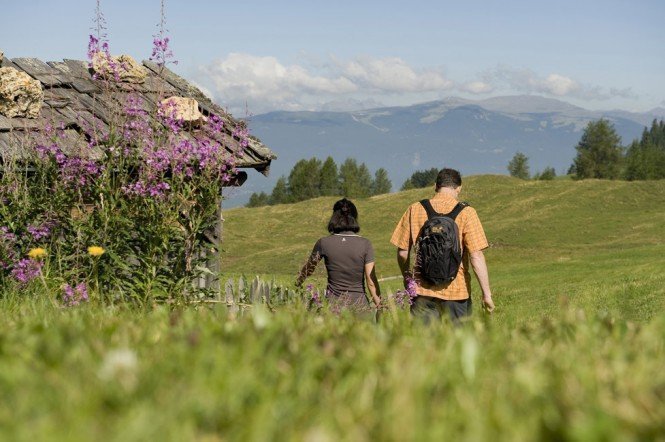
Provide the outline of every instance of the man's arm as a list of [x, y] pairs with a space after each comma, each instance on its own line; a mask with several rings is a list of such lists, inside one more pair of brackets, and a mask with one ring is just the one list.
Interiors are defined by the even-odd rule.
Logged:
[[492, 297], [489, 281], [488, 271], [483, 251], [479, 250], [470, 253], [470, 260], [483, 294], [482, 302], [485, 309], [491, 313], [495, 308]]
[[409, 257], [409, 250], [402, 249], [397, 247], [397, 262], [404, 280], [404, 287], [407, 288], [407, 282], [406, 280], [409, 275], [410, 277], [409, 270], [410, 266]]

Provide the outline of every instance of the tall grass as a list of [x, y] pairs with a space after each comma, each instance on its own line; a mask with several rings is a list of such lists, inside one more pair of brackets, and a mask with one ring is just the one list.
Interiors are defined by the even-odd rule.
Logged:
[[[467, 197], [479, 210], [492, 245], [487, 253], [498, 310], [488, 317], [477, 308], [471, 320], [459, 329], [445, 322], [426, 328], [399, 309], [387, 309], [378, 319], [308, 309], [307, 300], [287, 286], [322, 229], [333, 200], [323, 199], [297, 205], [227, 211], [225, 277], [234, 277], [233, 306], [227, 306], [225, 292], [217, 302], [186, 305], [103, 303], [96, 298], [69, 309], [52, 302], [59, 287], [31, 284], [24, 291], [4, 289], [0, 301], [0, 440], [305, 440], [310, 441], [417, 440], [665, 440], [665, 322], [664, 209], [664, 183], [554, 182], [524, 183], [496, 176], [468, 179]], [[408, 203], [427, 195], [422, 190], [359, 201], [363, 231], [374, 243], [382, 276], [392, 275], [393, 249], [386, 242], [394, 222]], [[237, 274], [267, 273], [270, 284], [237, 280]], [[265, 296], [282, 302], [246, 302]], [[323, 271], [314, 282], [323, 283]]]
[[314, 314], [297, 305], [271, 313], [260, 305], [242, 315], [233, 314], [223, 304], [177, 309], [160, 306], [145, 311], [88, 304], [67, 311], [54, 308], [36, 293], [0, 300], [0, 392], [0, 439], [7, 440], [437, 440], [652, 440], [665, 437], [661, 423], [665, 420], [665, 347], [665, 317], [661, 314], [645, 325], [603, 316], [587, 316], [583, 311], [563, 306], [555, 318], [511, 328], [481, 315], [457, 330], [445, 323], [426, 329], [402, 311], [386, 314], [377, 324], [347, 315]]

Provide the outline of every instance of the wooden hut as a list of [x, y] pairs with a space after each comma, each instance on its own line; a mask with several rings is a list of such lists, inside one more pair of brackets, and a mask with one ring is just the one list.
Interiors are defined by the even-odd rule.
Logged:
[[[236, 155], [242, 145], [236, 131], [240, 122], [214, 103], [196, 87], [171, 71], [150, 61], [144, 61], [139, 65], [142, 77], [141, 82], [105, 81], [97, 79], [87, 61], [71, 60], [44, 62], [34, 58], [4, 58], [0, 51], [0, 68], [12, 68], [24, 73], [41, 84], [42, 102], [38, 115], [24, 116], [7, 116], [0, 112], [0, 163], [10, 158], [19, 160], [25, 156], [25, 147], [33, 142], [33, 136], [48, 125], [66, 129], [61, 148], [65, 152], [82, 152], [82, 146], [88, 147], [84, 128], [96, 127], [104, 130], [113, 124], [114, 115], [118, 115], [130, 94], [141, 97], [145, 110], [153, 116], [161, 99], [174, 96], [194, 99], [199, 111], [204, 117], [213, 114], [223, 119], [224, 133], [215, 135], [215, 140], [225, 147], [229, 155]], [[255, 137], [250, 137], [242, 155], [237, 157], [237, 169], [254, 169], [267, 176], [272, 160], [276, 158], [275, 154]], [[219, 221], [216, 231], [209, 234], [209, 238], [219, 251], [223, 231], [220, 194]], [[218, 251], [209, 256], [208, 267], [216, 276], [220, 270]], [[247, 178], [247, 172], [240, 170], [228, 186], [241, 186]], [[210, 275], [200, 282], [201, 286], [213, 288], [218, 286], [217, 278]], [[192, 126], [182, 136], [204, 137], [208, 135]], [[97, 149], [86, 148], [90, 158], [105, 154]]]

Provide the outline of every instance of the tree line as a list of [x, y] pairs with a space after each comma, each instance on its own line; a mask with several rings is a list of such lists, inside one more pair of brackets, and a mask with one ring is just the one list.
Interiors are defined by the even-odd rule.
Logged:
[[246, 207], [255, 207], [287, 203], [292, 203], [322, 196], [345, 196], [351, 198], [361, 198], [391, 192], [392, 184], [384, 167], [376, 170], [373, 177], [365, 163], [358, 163], [354, 158], [348, 158], [338, 167], [333, 158], [329, 156], [322, 162], [319, 158], [301, 159], [295, 164], [287, 177], [282, 175], [277, 181], [271, 193], [261, 192], [252, 194]]
[[[650, 128], [644, 128], [641, 138], [635, 140], [627, 147], [622, 146], [621, 138], [617, 133], [613, 124], [605, 119], [589, 122], [576, 147], [577, 154], [567, 173], [575, 179], [595, 178], [601, 179], [649, 180], [665, 178], [665, 122], [654, 120]], [[553, 179], [556, 175], [554, 169], [549, 167], [531, 177], [529, 172], [528, 157], [521, 152], [517, 152], [508, 164], [508, 170], [511, 176], [523, 179]]]

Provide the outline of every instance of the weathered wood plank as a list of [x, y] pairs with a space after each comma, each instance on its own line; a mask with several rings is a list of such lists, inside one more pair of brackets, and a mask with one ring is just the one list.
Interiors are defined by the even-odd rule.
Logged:
[[72, 87], [80, 93], [97, 93], [102, 91], [94, 82], [86, 62], [78, 60], [65, 59], [64, 63], [70, 71], [71, 75]]
[[79, 119], [86, 123], [81, 126], [93, 137], [97, 137], [101, 139], [105, 138], [109, 135], [110, 129], [109, 125], [97, 116], [85, 110], [78, 113]]
[[22, 71], [22, 69], [18, 66], [12, 62], [13, 61], [5, 56], [5, 57], [3, 61], [2, 67], [9, 67]]
[[11, 130], [13, 126], [12, 127], [11, 121], [10, 119], [2, 115], [0, 115], [0, 131], [7, 131]]
[[213, 105], [212, 101], [207, 97], [197, 88], [167, 68], [165, 67], [160, 67], [155, 63], [148, 60], [144, 60], [143, 65], [155, 74], [159, 78], [161, 78], [180, 92], [186, 97], [194, 98], [201, 103], [209, 105]]
[[51, 88], [44, 91], [44, 103], [53, 108], [60, 108], [68, 106], [71, 104], [71, 99], [61, 92], [62, 91], [67, 90], [63, 88], [58, 87], [56, 88]]
[[150, 71], [149, 71], [148, 75], [144, 83], [144, 87], [146, 91], [154, 93], [164, 98], [176, 95], [180, 95], [179, 90], [169, 83], [164, 79], [158, 76]]
[[10, 132], [5, 132], [0, 134], [1, 141], [0, 154], [4, 162], [13, 160], [16, 161], [28, 159], [30, 157], [30, 153], [35, 144], [34, 138], [31, 132], [15, 131]]
[[11, 61], [25, 72], [45, 85], [51, 87], [56, 86], [60, 86], [71, 83], [66, 76], [63, 75], [57, 70], [38, 59], [34, 58], [16, 58]]
[[76, 111], [69, 107], [64, 107], [66, 108], [61, 108], [55, 109], [56, 111], [61, 117], [66, 126], [77, 124], [79, 124], [78, 115]]
[[45, 129], [47, 124], [54, 128], [66, 127], [70, 122], [59, 113], [56, 108], [43, 107], [40, 115], [41, 121], [41, 125], [37, 130], [41, 130]]
[[110, 124], [113, 118], [113, 114], [118, 111], [118, 107], [116, 103], [103, 99], [104, 94], [95, 94], [92, 96], [85, 94], [79, 94], [77, 98], [81, 109], [84, 109], [101, 119], [106, 125]]
[[45, 121], [41, 116], [37, 118], [30, 118], [16, 117], [10, 119], [14, 130], [39, 130], [44, 127]]
[[60, 74], [69, 77], [73, 74], [70, 68], [62, 61], [49, 61], [45, 63], [54, 69], [60, 72]]
[[5, 160], [5, 161], [10, 158], [13, 158], [15, 146], [14, 145], [14, 135], [10, 132], [0, 132], [0, 159]]
[[97, 160], [101, 159], [104, 155], [102, 151], [97, 146], [90, 147], [85, 136], [72, 129], [68, 129], [59, 134], [57, 142], [58, 145], [67, 156], [72, 156], [86, 159]]

